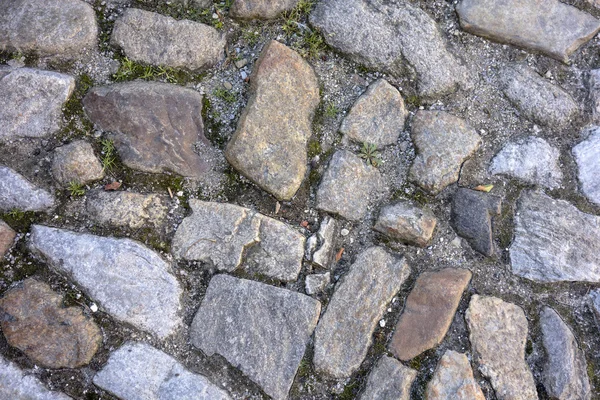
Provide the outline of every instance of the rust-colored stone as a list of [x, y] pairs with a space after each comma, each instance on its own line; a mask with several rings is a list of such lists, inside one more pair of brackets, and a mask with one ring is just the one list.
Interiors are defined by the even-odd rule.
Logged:
[[3, 257], [8, 251], [13, 244], [14, 240], [16, 236], [16, 232], [7, 224], [4, 221], [0, 220], [0, 257]]

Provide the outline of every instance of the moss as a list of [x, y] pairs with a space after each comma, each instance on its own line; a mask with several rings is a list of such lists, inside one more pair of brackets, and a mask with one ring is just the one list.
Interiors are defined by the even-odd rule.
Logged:
[[405, 97], [405, 102], [410, 105], [416, 108], [420, 107], [422, 103], [419, 97], [415, 95], [410, 95]]
[[11, 228], [18, 232], [24, 233], [29, 231], [30, 227], [33, 223], [42, 213], [37, 213], [30, 211], [23, 211], [18, 209], [14, 209], [8, 212], [0, 214], [0, 219], [4, 220]]
[[357, 380], [353, 380], [345, 386], [343, 392], [339, 395], [337, 396], [337, 400], [351, 400], [356, 398], [358, 393], [359, 386], [360, 386], [358, 381]]
[[71, 138], [84, 136], [93, 130], [93, 124], [90, 122], [85, 114], [83, 107], [82, 100], [85, 95], [94, 84], [93, 78], [86, 74], [82, 74], [77, 77], [74, 92], [63, 107], [63, 117], [65, 124], [63, 128], [59, 132], [56, 137], [60, 140], [66, 140]]
[[319, 172], [315, 169], [311, 169], [309, 173], [308, 180], [308, 182], [310, 186], [314, 186], [318, 184], [320, 180], [321, 176]]
[[161, 81], [169, 83], [178, 84], [184, 86], [190, 83], [197, 83], [203, 80], [206, 74], [202, 73], [199, 74], [184, 70], [163, 66], [158, 66], [137, 62], [126, 57], [118, 57], [120, 62], [119, 70], [113, 75], [113, 79], [118, 82], [129, 81], [139, 79], [149, 81]]
[[322, 147], [318, 139], [313, 138], [309, 141], [307, 149], [307, 154], [309, 159], [311, 159], [318, 155], [322, 153]]
[[214, 111], [212, 104], [210, 100], [207, 96], [204, 96], [203, 101], [202, 116], [205, 127], [204, 133], [206, 137], [213, 145], [222, 150], [224, 149], [228, 139], [220, 134], [223, 125], [219, 118], [218, 112]]

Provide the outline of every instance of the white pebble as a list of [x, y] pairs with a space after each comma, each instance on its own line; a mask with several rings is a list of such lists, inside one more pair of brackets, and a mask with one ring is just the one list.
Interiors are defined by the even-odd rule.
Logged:
[[95, 313], [96, 312], [98, 311], [98, 306], [94, 303], [93, 302], [90, 306], [90, 310]]
[[381, 328], [385, 327], [386, 323], [387, 322], [383, 319], [382, 318], [379, 322], [380, 327], [383, 327]]
[[343, 236], [347, 236], [349, 234], [349, 230], [345, 228], [341, 230], [340, 233]]

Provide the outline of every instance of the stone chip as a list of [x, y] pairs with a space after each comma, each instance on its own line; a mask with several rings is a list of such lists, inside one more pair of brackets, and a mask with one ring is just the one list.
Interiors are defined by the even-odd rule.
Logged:
[[92, 146], [87, 142], [82, 140], [78, 140], [55, 149], [52, 165], [52, 173], [55, 179], [61, 184], [66, 185], [71, 183], [84, 184], [103, 179], [105, 175], [102, 165], [94, 153]]
[[35, 186], [24, 177], [15, 171], [5, 166], [0, 166], [0, 210], [6, 212], [16, 209], [23, 211], [43, 211], [53, 207], [55, 203], [55, 198], [47, 191]]
[[0, 258], [5, 256], [4, 255], [8, 252], [12, 246], [14, 242], [16, 237], [16, 233], [7, 223], [0, 219]]
[[370, 374], [364, 391], [359, 400], [410, 400], [411, 387], [417, 375], [417, 371], [407, 367], [393, 358], [384, 355], [377, 363]]
[[378, 218], [373, 229], [394, 240], [421, 247], [425, 247], [430, 242], [437, 224], [437, 220], [434, 214], [429, 210], [417, 207], [406, 201], [401, 201], [396, 203], [382, 208]]

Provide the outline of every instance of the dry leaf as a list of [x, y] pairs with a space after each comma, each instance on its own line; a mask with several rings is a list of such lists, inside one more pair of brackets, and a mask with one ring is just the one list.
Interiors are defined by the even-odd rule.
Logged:
[[343, 254], [345, 249], [343, 248], [344, 247], [340, 248], [338, 252], [336, 254], [335, 259], [337, 263], [341, 258]]
[[305, 220], [303, 220], [300, 224], [302, 227], [307, 228], [308, 228], [309, 224], [309, 222]]
[[169, 193], [171, 199], [173, 199], [173, 197], [174, 197], [170, 187], [166, 188], [168, 189], [168, 193]]
[[474, 190], [485, 192], [489, 192], [493, 189], [494, 185], [489, 184], [487, 185], [480, 185], [474, 188]]
[[275, 209], [275, 214], [278, 214], [280, 210], [281, 206], [282, 205], [278, 202], [276, 202]]
[[104, 190], [109, 191], [114, 191], [120, 188], [121, 187], [121, 183], [117, 181], [115, 181], [111, 183], [104, 186]]

